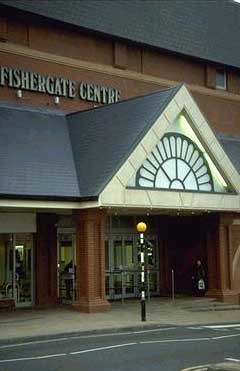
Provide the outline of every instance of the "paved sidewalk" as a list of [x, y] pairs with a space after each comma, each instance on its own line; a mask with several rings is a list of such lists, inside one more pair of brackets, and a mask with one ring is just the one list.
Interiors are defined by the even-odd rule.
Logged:
[[175, 325], [193, 325], [213, 323], [240, 323], [240, 306], [225, 305], [206, 298], [182, 298], [173, 300], [166, 298], [153, 298], [147, 304], [147, 322], [141, 322], [140, 313], [140, 302], [137, 300], [125, 300], [123, 304], [120, 302], [113, 302], [111, 312], [92, 314], [80, 313], [68, 306], [59, 307], [48, 309], [19, 309], [14, 312], [0, 313], [0, 341], [11, 341], [18, 338], [28, 338], [86, 332], [99, 331], [120, 331], [120, 329]]

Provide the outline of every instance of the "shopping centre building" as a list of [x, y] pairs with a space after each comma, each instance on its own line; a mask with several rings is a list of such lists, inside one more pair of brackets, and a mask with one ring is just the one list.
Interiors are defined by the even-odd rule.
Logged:
[[206, 295], [234, 303], [240, 303], [240, 68], [239, 45], [240, 4], [230, 1], [104, 1], [54, 1], [0, 0], [0, 291], [0, 299], [13, 298], [18, 306], [45, 306], [67, 303], [81, 311], [94, 312], [110, 309], [112, 299], [139, 297], [139, 238], [136, 228], [138, 221], [147, 223], [146, 240], [146, 285], [150, 295], [171, 295], [173, 275], [175, 279], [175, 293], [192, 295], [193, 285], [192, 274], [195, 261], [201, 260], [206, 272]]

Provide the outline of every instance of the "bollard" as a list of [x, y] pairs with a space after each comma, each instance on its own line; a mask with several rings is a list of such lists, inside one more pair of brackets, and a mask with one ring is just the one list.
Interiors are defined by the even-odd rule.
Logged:
[[124, 273], [125, 272], [121, 271], [121, 301], [123, 305], [124, 302]]
[[174, 304], [175, 298], [175, 286], [174, 275], [174, 271], [173, 268], [171, 272], [172, 278], [172, 301]]

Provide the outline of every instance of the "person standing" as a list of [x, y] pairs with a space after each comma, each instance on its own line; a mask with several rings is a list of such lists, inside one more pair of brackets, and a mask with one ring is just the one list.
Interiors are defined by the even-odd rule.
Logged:
[[201, 260], [197, 260], [196, 264], [194, 268], [193, 276], [192, 276], [194, 284], [194, 294], [197, 296], [204, 296], [206, 287], [206, 274], [203, 266]]

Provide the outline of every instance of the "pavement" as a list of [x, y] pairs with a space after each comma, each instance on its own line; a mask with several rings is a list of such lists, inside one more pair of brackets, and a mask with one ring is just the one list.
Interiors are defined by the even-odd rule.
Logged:
[[208, 298], [199, 298], [179, 297], [174, 300], [167, 298], [152, 298], [146, 302], [147, 322], [141, 322], [140, 307], [140, 302], [136, 299], [129, 299], [112, 303], [111, 311], [103, 313], [88, 314], [76, 311], [70, 306], [61, 306], [45, 309], [18, 309], [13, 312], [0, 312], [0, 342], [11, 342], [17, 339], [29, 339], [43, 337], [56, 336], [79, 333], [86, 333], [118, 331], [130, 329], [154, 328], [158, 326], [186, 326], [206, 324], [236, 323], [240, 323], [240, 306], [236, 305], [224, 304]]

